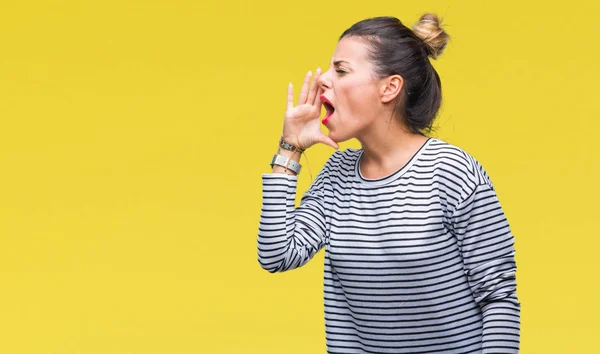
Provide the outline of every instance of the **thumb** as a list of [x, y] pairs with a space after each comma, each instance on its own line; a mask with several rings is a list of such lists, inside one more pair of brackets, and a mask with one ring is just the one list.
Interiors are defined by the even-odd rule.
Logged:
[[337, 150], [339, 150], [339, 145], [328, 136], [324, 134], [317, 136], [317, 141], [319, 142], [330, 146]]

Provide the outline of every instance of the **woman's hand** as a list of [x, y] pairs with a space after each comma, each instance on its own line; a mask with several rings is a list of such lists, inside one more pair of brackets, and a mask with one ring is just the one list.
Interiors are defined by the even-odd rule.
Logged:
[[337, 150], [339, 145], [326, 135], [320, 129], [320, 116], [322, 104], [320, 97], [322, 93], [322, 89], [318, 86], [317, 81], [321, 73], [318, 68], [311, 85], [311, 81], [312, 71], [308, 72], [305, 78], [296, 107], [293, 106], [294, 89], [291, 83], [288, 85], [287, 107], [284, 119], [284, 123], [282, 136], [284, 141], [288, 143], [296, 146], [304, 150], [313, 145], [320, 142], [330, 146]]

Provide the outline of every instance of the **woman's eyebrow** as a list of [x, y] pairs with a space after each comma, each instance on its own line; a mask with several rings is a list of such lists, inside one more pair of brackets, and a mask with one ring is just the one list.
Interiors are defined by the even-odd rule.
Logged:
[[350, 64], [350, 63], [344, 60], [336, 60], [338, 61], [334, 61], [333, 64], [334, 66], [338, 66], [342, 63], [345, 63]]

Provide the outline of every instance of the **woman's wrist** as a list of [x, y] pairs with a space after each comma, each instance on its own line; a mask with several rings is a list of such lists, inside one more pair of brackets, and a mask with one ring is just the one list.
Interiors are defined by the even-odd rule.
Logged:
[[[277, 155], [279, 155], [283, 156], [291, 161], [293, 161], [297, 163], [299, 163], [301, 155], [301, 153], [297, 151], [292, 151], [279, 147], [277, 151]], [[273, 173], [284, 173], [290, 175], [297, 175], [295, 172], [283, 166], [275, 164], [274, 166], [273, 164]]]
[[290, 143], [295, 140], [290, 139], [286, 139], [282, 135], [279, 142], [279, 147], [285, 149], [285, 150], [296, 151], [300, 153], [304, 152], [305, 150], [298, 144], [300, 143]]
[[[282, 136], [279, 141], [277, 153], [275, 157], [278, 155], [285, 159], [285, 166], [281, 166], [281, 162], [276, 163], [274, 158], [272, 163], [273, 173], [284, 173], [290, 175], [297, 175], [297, 171], [301, 168], [299, 161], [304, 150], [299, 147], [289, 143]], [[290, 169], [290, 163], [292, 164]]]

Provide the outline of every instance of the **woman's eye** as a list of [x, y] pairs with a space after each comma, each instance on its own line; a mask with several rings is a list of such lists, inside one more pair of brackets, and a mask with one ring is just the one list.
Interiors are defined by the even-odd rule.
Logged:
[[340, 74], [345, 74], [346, 72], [342, 70], [337, 69], [336, 72]]

